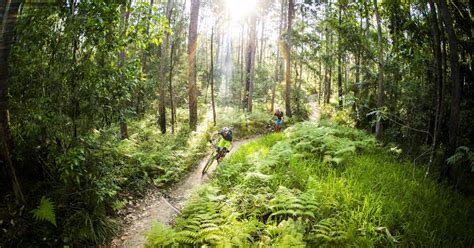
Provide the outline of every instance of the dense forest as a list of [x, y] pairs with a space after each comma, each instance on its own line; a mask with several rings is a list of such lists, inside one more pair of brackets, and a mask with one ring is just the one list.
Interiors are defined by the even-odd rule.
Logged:
[[[474, 78], [472, 63], [474, 52], [474, 6], [472, 1], [458, 0], [166, 0], [1, 0], [0, 5], [0, 247], [114, 247], [112, 240], [122, 235], [131, 222], [125, 221], [126, 212], [137, 208], [137, 201], [157, 192], [171, 191], [206, 160], [214, 149], [209, 142], [215, 132], [227, 126], [241, 143], [209, 175], [209, 182], [197, 187], [184, 206], [176, 208], [168, 203], [180, 215], [170, 223], [156, 222], [140, 235], [146, 238], [146, 247], [270, 247], [417, 246], [426, 247], [470, 247], [474, 245]], [[284, 130], [276, 133], [273, 127], [277, 110], [284, 113]]]

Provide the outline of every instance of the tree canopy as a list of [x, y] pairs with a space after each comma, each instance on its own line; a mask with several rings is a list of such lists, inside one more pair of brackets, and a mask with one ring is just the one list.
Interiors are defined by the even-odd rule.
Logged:
[[[1, 36], [0, 43], [0, 189], [0, 226], [4, 232], [0, 244], [21, 246], [100, 245], [107, 243], [120, 229], [121, 210], [151, 190], [162, 189], [174, 184], [204, 157], [210, 133], [225, 126], [231, 127], [239, 138], [268, 131], [269, 122], [276, 109], [283, 111], [288, 125], [307, 120], [313, 110], [309, 100], [314, 98], [324, 119], [330, 120], [335, 124], [361, 130], [376, 137], [380, 145], [390, 147], [401, 155], [401, 160], [410, 161], [428, 177], [469, 197], [474, 193], [474, 134], [473, 11], [472, 2], [464, 0], [375, 0], [371, 1], [325, 0], [167, 0], [99, 0], [7, 0], [0, 3]], [[311, 190], [302, 188], [297, 192], [280, 187], [278, 197], [306, 198]], [[293, 222], [286, 222], [268, 232], [301, 228]], [[337, 225], [335, 221], [318, 224]]]

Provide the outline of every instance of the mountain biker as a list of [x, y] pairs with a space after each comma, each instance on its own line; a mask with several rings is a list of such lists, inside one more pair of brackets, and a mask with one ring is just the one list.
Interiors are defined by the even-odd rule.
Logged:
[[283, 123], [284, 115], [283, 111], [279, 111], [281, 110], [278, 108], [277, 108], [274, 113], [274, 117], [275, 115], [277, 118], [275, 122], [275, 131], [278, 132], [281, 130], [281, 127]]
[[219, 141], [218, 141], [216, 146], [217, 148], [218, 157], [217, 158], [218, 162], [223, 159], [226, 153], [230, 152], [231, 147], [233, 138], [231, 129], [227, 127], [225, 127], [217, 133], [221, 136]]

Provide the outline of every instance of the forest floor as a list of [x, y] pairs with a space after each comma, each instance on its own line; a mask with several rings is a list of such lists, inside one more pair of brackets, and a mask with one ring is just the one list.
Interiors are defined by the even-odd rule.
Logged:
[[[202, 170], [209, 158], [209, 155], [200, 161], [199, 166], [193, 168], [191, 172], [187, 175], [185, 179], [166, 192], [155, 192], [149, 195], [142, 201], [135, 206], [136, 211], [131, 213], [129, 225], [122, 236], [114, 239], [109, 247], [143, 247], [146, 242], [144, 233], [151, 228], [153, 221], [158, 221], [164, 224], [173, 225], [176, 217], [186, 202], [191, 196], [194, 189], [199, 186], [205, 184], [208, 180], [210, 175], [216, 168], [216, 162], [211, 166], [206, 174], [202, 176]], [[259, 136], [254, 136], [234, 142], [230, 154], [238, 150], [240, 146], [256, 139]]]
[[[210, 176], [216, 168], [217, 163], [215, 161], [204, 176], [202, 170], [208, 160], [210, 155], [208, 155], [200, 161], [199, 165], [191, 170], [184, 180], [178, 183], [166, 191], [153, 191], [141, 200], [137, 202], [128, 210], [129, 214], [126, 217], [127, 226], [122, 235], [113, 239], [108, 247], [118, 247], [122, 248], [135, 247], [143, 247], [146, 242], [145, 233], [151, 228], [154, 221], [157, 221], [167, 225], [173, 225], [176, 217], [180, 214], [180, 210], [184, 207], [185, 203], [192, 195], [194, 189], [208, 182]], [[319, 121], [320, 116], [320, 112], [315, 94], [308, 97], [311, 110], [310, 120], [315, 122]], [[238, 150], [241, 146], [254, 140], [260, 136], [256, 135], [245, 138], [234, 142], [231, 151], [229, 155]], [[207, 113], [205, 118], [210, 118], [212, 113]]]

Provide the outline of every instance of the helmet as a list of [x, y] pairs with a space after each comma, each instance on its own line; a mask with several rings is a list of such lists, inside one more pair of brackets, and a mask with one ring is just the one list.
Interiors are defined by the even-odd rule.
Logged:
[[232, 141], [232, 130], [231, 132], [230, 128], [226, 127], [224, 127], [221, 131], [220, 133], [225, 140]]
[[223, 135], [227, 134], [230, 130], [230, 128], [226, 127], [224, 127], [221, 131], [221, 132]]
[[275, 114], [280, 114], [280, 109], [278, 108], [275, 109]]

